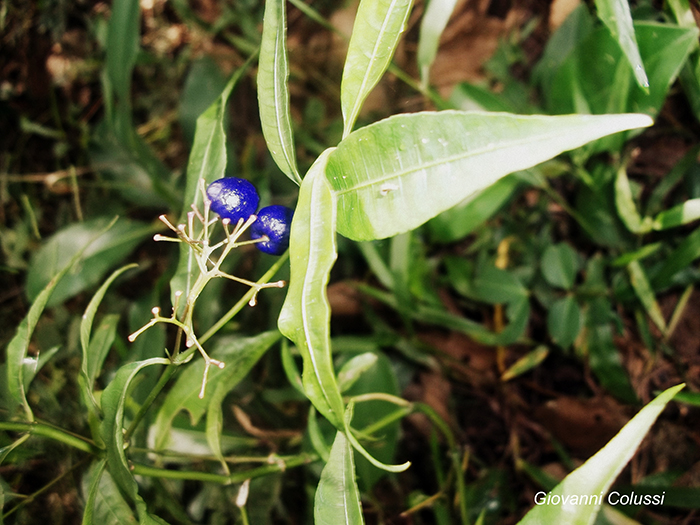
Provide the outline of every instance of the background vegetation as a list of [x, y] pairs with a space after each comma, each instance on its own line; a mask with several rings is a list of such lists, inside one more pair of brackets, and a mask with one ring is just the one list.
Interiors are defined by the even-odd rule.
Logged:
[[[352, 425], [381, 437], [365, 445], [382, 462], [413, 462], [406, 472], [388, 475], [357, 456], [357, 472], [366, 523], [516, 523], [533, 504], [533, 498], [601, 448], [655, 393], [682, 382], [689, 387], [665, 412], [615, 485], [622, 490], [666, 492], [665, 506], [615, 508], [641, 523], [691, 523], [698, 518], [700, 349], [699, 230], [700, 167], [697, 162], [700, 107], [696, 11], [684, 2], [635, 3], [636, 38], [649, 82], [632, 74], [611, 32], [590, 6], [561, 2], [458, 2], [434, 55], [425, 4], [417, 1], [390, 70], [365, 104], [358, 123], [363, 125], [396, 113], [447, 108], [556, 114], [645, 112], [657, 120], [650, 130], [613, 136], [534, 168], [503, 178], [476, 198], [447, 211], [416, 230], [387, 240], [356, 243], [341, 237], [328, 291], [336, 368], [364, 373], [344, 378], [345, 396], [376, 392], [399, 396], [422, 407], [408, 415], [379, 400], [357, 405]], [[295, 388], [287, 357], [296, 358], [274, 330], [286, 290], [261, 290], [256, 307], [244, 307], [246, 286], [213, 280], [199, 298], [195, 321], [202, 333], [233, 309], [236, 316], [211, 340], [211, 354], [229, 356], [228, 376], [208, 386], [222, 395], [220, 458], [213, 452], [203, 408], [195, 403], [204, 363], [196, 357], [151, 400], [165, 353], [177, 344], [177, 332], [159, 324], [131, 343], [126, 337], [151, 320], [154, 305], [169, 311], [170, 281], [177, 269], [179, 251], [172, 244], [152, 242], [154, 233], [168, 234], [158, 215], [180, 213], [197, 118], [218, 98], [234, 72], [240, 75], [227, 105], [222, 105], [229, 173], [255, 182], [263, 202], [295, 206], [298, 188], [280, 172], [267, 151], [257, 108], [256, 64], [264, 7], [258, 0], [141, 2], [138, 17], [115, 4], [49, 1], [0, 4], [0, 178], [2, 266], [0, 292], [0, 339], [9, 356], [21, 330], [36, 324], [22, 368], [30, 413], [39, 423], [24, 427], [11, 382], [0, 382], [0, 514], [6, 523], [79, 523], [87, 510], [114, 523], [144, 522], [140, 505], [171, 523], [312, 523], [314, 494], [323, 465], [317, 458], [319, 436], [332, 440], [331, 426], [310, 416], [308, 402]], [[339, 86], [356, 3], [291, 1], [287, 9], [291, 112], [300, 172], [343, 136]], [[126, 438], [140, 486], [133, 507], [94, 459], [97, 416], [82, 380], [100, 397], [107, 385], [126, 380], [116, 370], [151, 359], [121, 403], [130, 425]], [[247, 246], [231, 253], [226, 270], [248, 279], [289, 278], [287, 264]], [[41, 292], [77, 253], [79, 259], [47, 297]], [[114, 280], [95, 310], [88, 304], [110, 274]], [[245, 479], [251, 479], [247, 501], [238, 499]], [[139, 265], [116, 276], [111, 272], [132, 261]], [[237, 362], [236, 345], [254, 350]], [[609, 508], [599, 520], [622, 519]], [[370, 352], [372, 362], [346, 364]], [[3, 379], [14, 364], [8, 358], [1, 369]], [[47, 308], [33, 319], [31, 304]]]

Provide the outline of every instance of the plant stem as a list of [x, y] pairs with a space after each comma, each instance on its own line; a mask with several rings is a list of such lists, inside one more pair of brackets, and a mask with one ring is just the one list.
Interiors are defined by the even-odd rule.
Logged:
[[206, 472], [165, 469], [137, 463], [132, 463], [132, 474], [165, 479], [184, 480], [193, 480], [216, 483], [225, 485], [232, 484], [241, 483], [248, 479], [259, 477], [278, 472], [282, 472], [289, 468], [295, 467], [310, 463], [318, 459], [317, 455], [307, 454], [302, 454], [281, 459], [281, 457], [279, 462], [239, 472], [233, 473], [229, 476], [220, 474], [215, 474]]
[[44, 423], [35, 422], [31, 423], [11, 422], [0, 422], [0, 430], [20, 432], [26, 432], [32, 435], [36, 435], [50, 438], [86, 452], [97, 455], [101, 453], [100, 449], [88, 439], [71, 434], [64, 430]]

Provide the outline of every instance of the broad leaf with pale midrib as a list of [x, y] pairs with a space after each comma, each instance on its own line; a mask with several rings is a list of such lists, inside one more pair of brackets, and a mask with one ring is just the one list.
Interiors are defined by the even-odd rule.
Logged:
[[606, 115], [526, 116], [504, 113], [444, 111], [396, 115], [351, 133], [329, 156], [326, 174], [337, 199], [337, 232], [354, 240], [368, 240], [385, 238], [413, 229], [477, 191], [481, 190], [509, 173], [531, 167], [563, 152], [583, 145], [592, 140], [617, 132], [652, 125], [651, 117], [639, 114]]

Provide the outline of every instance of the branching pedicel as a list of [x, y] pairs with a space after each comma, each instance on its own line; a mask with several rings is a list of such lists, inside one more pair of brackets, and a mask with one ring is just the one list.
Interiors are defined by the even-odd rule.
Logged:
[[[231, 231], [229, 219], [221, 219], [221, 223], [225, 234], [225, 239], [211, 246], [210, 239], [214, 226], [220, 219], [217, 215], [210, 219], [211, 201], [206, 194], [204, 178], [199, 180], [199, 189], [203, 197], [204, 209], [203, 213], [192, 203], [192, 210], [187, 215], [187, 224], [181, 224], [176, 227], [163, 214], [158, 218], [176, 234], [176, 238], [158, 234], [154, 236], [154, 241], [183, 242], [188, 245], [199, 268], [199, 273], [186, 298], [185, 307], [180, 320], [177, 315], [183, 291], [175, 291], [175, 299], [171, 315], [167, 317], [162, 316], [158, 307], [152, 309], [153, 318], [145, 325], [127, 337], [131, 343], [143, 332], [158, 323], [165, 323], [177, 326], [185, 336], [185, 347], [190, 348], [195, 346], [205, 360], [205, 365], [199, 397], [204, 398], [207, 379], [210, 367], [215, 366], [221, 370], [226, 364], [210, 357], [198, 340], [193, 327], [193, 310], [197, 299], [208, 282], [214, 278], [222, 277], [244, 284], [254, 289], [253, 295], [249, 302], [250, 306], [255, 306], [258, 292], [264, 288], [282, 288], [285, 284], [283, 280], [267, 283], [257, 283], [226, 273], [219, 268], [232, 249], [246, 245], [269, 241], [268, 237], [264, 236], [258, 239], [239, 241], [240, 237], [257, 219], [256, 215], [252, 215], [246, 220], [241, 218]], [[191, 354], [179, 362], [183, 363], [191, 360]], [[222, 250], [214, 260], [211, 256], [218, 250]], [[174, 355], [170, 356], [172, 360], [177, 354], [177, 350]]]

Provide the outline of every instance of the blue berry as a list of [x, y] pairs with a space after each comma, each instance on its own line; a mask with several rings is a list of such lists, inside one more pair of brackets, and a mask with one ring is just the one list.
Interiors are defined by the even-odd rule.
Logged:
[[281, 255], [288, 248], [291, 224], [294, 211], [284, 206], [278, 205], [273, 205], [260, 209], [257, 215], [257, 219], [251, 226], [251, 237], [256, 240], [266, 235], [269, 240], [255, 244], [258, 249], [263, 252], [274, 255]]
[[259, 196], [256, 189], [253, 184], [244, 179], [233, 177], [225, 177], [212, 182], [208, 187], [206, 192], [211, 202], [211, 210], [216, 213], [223, 219], [229, 219], [234, 226], [241, 218], [247, 220], [251, 215], [255, 214], [259, 201]]

